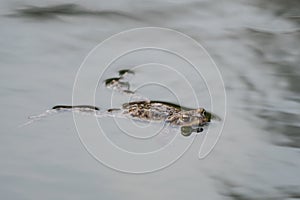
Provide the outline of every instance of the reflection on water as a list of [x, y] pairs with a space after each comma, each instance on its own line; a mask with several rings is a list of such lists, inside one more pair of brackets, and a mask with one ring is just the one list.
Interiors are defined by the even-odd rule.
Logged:
[[49, 18], [56, 17], [61, 15], [68, 16], [81, 16], [100, 17], [104, 17], [108, 18], [113, 17], [119, 17], [128, 18], [132, 20], [136, 20], [136, 18], [128, 14], [121, 11], [105, 10], [100, 11], [96, 11], [85, 9], [75, 4], [59, 4], [61, 5], [47, 6], [31, 6], [19, 9], [16, 9], [17, 13], [10, 16], [23, 17], [30, 17], [38, 19]]
[[[134, 0], [107, 2], [90, 0], [79, 3], [67, 1], [59, 3], [30, 0], [23, 2], [9, 0], [0, 2], [2, 14], [0, 40], [1, 82], [2, 130], [0, 144], [2, 160], [0, 174], [1, 196], [6, 199], [51, 199], [55, 198], [72, 199], [137, 199], [180, 199], [185, 198], [202, 199], [300, 199], [300, 162], [299, 155], [300, 139], [299, 135], [300, 91], [299, 81], [300, 45], [299, 19], [300, 13], [299, 1], [294, 0], [265, 2], [260, 0], [250, 2], [242, 1], [163, 1], [141, 1]], [[92, 159], [82, 146], [77, 136], [71, 115], [67, 114], [54, 116], [22, 128], [16, 128], [30, 115], [38, 113], [60, 103], [70, 104], [71, 100], [73, 81], [79, 66], [90, 49], [111, 35], [120, 31], [143, 26], [156, 26], [172, 28], [191, 36], [204, 45], [218, 65], [224, 79], [228, 101], [228, 111], [225, 127], [220, 141], [210, 156], [203, 160], [196, 159], [201, 141], [196, 141], [185, 155], [170, 167], [156, 173], [137, 176], [119, 173], [105, 167]], [[168, 98], [168, 94], [160, 93], [161, 99]], [[163, 75], [157, 74], [156, 78], [166, 79]], [[112, 132], [113, 137], [118, 138], [118, 132]], [[149, 96], [155, 96], [155, 91], [150, 91]], [[124, 68], [128, 67], [131, 63], [124, 63]]]
[[[270, 104], [258, 110], [258, 116], [268, 121], [267, 129], [273, 132], [285, 135], [290, 140], [286, 141], [282, 141], [275, 139], [276, 144], [294, 147], [299, 147], [300, 143], [300, 136], [298, 132], [299, 128], [299, 110], [294, 107], [299, 101], [300, 88], [298, 84], [300, 80], [299, 66], [300, 58], [299, 59], [300, 51], [297, 41], [300, 35], [300, 32], [281, 34], [258, 32], [250, 32], [249, 36], [254, 43], [251, 46], [256, 54], [258, 59], [268, 67], [276, 70], [270, 74], [273, 78], [284, 81], [286, 82], [278, 85], [277, 88], [285, 91], [280, 94], [280, 98], [271, 100]], [[273, 90], [277, 89], [276, 86]]]

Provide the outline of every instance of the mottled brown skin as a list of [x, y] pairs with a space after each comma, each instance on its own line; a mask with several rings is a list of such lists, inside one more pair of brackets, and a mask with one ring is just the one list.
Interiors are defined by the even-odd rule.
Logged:
[[[121, 109], [119, 108], [112, 108], [107, 110], [108, 113], [122, 113], [122, 115], [134, 118], [141, 120], [150, 121], [164, 121], [172, 125], [181, 126], [186, 126], [197, 127], [202, 126], [209, 122], [211, 118], [211, 113], [207, 112], [203, 108], [193, 109], [182, 107], [178, 105], [166, 102], [158, 101], [138, 101], [136, 102], [132, 102], [123, 104]], [[56, 110], [73, 109], [86, 109], [91, 110], [98, 111], [101, 110], [97, 107], [88, 105], [78, 105], [74, 106], [64, 105], [58, 105], [51, 108]]]
[[128, 115], [134, 118], [138, 118], [142, 120], [151, 121], [164, 121], [169, 123], [173, 125], [182, 126], [202, 126], [210, 121], [210, 114], [206, 112], [203, 108], [196, 109], [192, 109], [178, 106], [178, 105], [166, 102], [156, 101], [140, 101], [138, 102], [132, 102], [124, 104], [122, 108], [123, 114]]

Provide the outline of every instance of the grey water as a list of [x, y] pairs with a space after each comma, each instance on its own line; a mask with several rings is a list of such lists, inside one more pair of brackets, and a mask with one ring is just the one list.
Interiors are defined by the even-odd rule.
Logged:
[[[1, 70], [0, 77], [1, 126], [0, 143], [0, 199], [164, 199], [278, 199], [300, 199], [300, 116], [300, 2], [295, 0], [281, 1], [245, 0], [211, 1], [207, 0], [151, 1], [126, 0], [106, 1], [87, 0], [83, 1], [65, 0], [61, 1], [13, 0], [1, 0], [0, 5], [0, 42], [1, 46], [0, 55]], [[188, 35], [203, 45], [217, 65], [224, 80], [227, 98], [227, 113], [221, 138], [209, 156], [199, 161], [197, 155], [199, 148], [197, 141], [177, 162], [166, 168], [152, 173], [137, 175], [118, 172], [103, 165], [96, 160], [85, 150], [77, 134], [72, 115], [68, 113], [51, 116], [26, 126], [19, 126], [27, 121], [28, 116], [41, 113], [57, 104], [71, 104], [74, 80], [79, 67], [88, 53], [98, 44], [113, 35], [129, 29], [149, 26], [173, 29]], [[154, 85], [149, 88], [141, 88], [141, 92], [148, 97], [172, 102], [177, 98], [171, 93]], [[163, 72], [141, 70], [138, 74], [168, 81], [181, 88], [181, 84], [171, 73], [167, 78]], [[97, 96], [97, 106], [108, 107], [110, 102], [101, 97], [111, 93], [104, 91]], [[125, 146], [126, 142], [118, 131], [113, 131], [111, 136]], [[185, 97], [184, 106], [189, 106], [189, 97], [183, 89], [179, 95]], [[193, 81], [192, 86], [202, 91], [202, 82]], [[203, 103], [206, 107], [207, 90], [196, 95], [203, 97]], [[106, 79], [115, 76], [117, 71], [108, 71]], [[117, 63], [127, 68], [132, 64], [126, 61]], [[137, 56], [136, 60], [144, 61], [142, 57]], [[141, 84], [142, 79], [137, 79], [137, 83]], [[136, 64], [133, 56], [132, 65]]]

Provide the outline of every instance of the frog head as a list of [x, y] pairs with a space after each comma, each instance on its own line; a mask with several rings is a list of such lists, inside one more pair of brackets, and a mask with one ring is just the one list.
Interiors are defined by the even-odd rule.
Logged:
[[196, 110], [197, 116], [201, 117], [203, 120], [203, 122], [210, 122], [212, 117], [212, 114], [204, 109], [205, 108], [199, 108], [197, 109]]

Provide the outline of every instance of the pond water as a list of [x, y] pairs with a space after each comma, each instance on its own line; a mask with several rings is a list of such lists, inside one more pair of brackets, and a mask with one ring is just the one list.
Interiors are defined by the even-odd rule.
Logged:
[[[1, 15], [0, 22], [1, 65], [0, 82], [1, 120], [0, 149], [1, 160], [0, 171], [0, 193], [2, 199], [181, 199], [300, 199], [300, 139], [299, 135], [300, 131], [300, 69], [300, 3], [295, 0], [266, 2], [261, 0], [217, 1], [200, 0], [160, 1], [117, 0], [112, 2], [91, 0], [81, 1], [71, 1], [3, 0], [0, 4]], [[203, 45], [217, 65], [224, 80], [227, 98], [227, 112], [224, 128], [220, 139], [213, 151], [204, 159], [198, 159], [199, 146], [204, 135], [199, 135], [189, 150], [178, 160], [167, 168], [151, 173], [136, 175], [115, 171], [101, 164], [88, 153], [79, 139], [71, 113], [55, 115], [25, 126], [19, 126], [27, 121], [27, 117], [44, 111], [57, 104], [71, 104], [74, 80], [79, 67], [88, 53], [102, 41], [115, 34], [129, 29], [150, 26], [173, 29], [188, 35]], [[155, 77], [154, 81], [163, 80], [179, 89], [177, 95], [182, 97], [184, 106], [192, 106], [191, 98], [175, 75], [163, 73], [159, 70], [148, 68], [135, 73], [137, 78], [133, 88], [141, 85], [145, 77]], [[142, 87], [138, 90], [144, 95], [152, 99], [175, 102], [177, 98], [166, 88], [162, 88], [155, 84], [150, 87]], [[118, 66], [105, 74], [105, 78], [116, 77], [118, 69], [131, 67], [149, 60], [137, 54], [128, 59], [118, 61]], [[204, 107], [209, 107], [209, 100], [202, 80], [191, 77], [192, 87], [198, 91], [197, 96]], [[112, 129], [111, 139], [129, 148], [136, 149], [126, 141], [119, 131]], [[101, 97], [111, 94], [102, 88], [95, 102], [101, 107], [109, 107], [109, 100]], [[109, 131], [112, 119], [104, 122]], [[117, 94], [113, 97], [116, 104], [121, 103]], [[160, 53], [161, 57], [168, 56]]]

